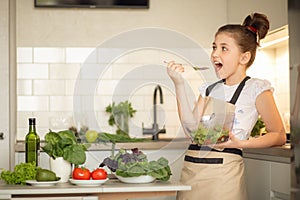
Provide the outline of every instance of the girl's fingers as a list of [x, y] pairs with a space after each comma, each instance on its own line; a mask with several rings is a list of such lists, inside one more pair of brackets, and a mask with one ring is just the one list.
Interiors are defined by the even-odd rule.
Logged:
[[182, 64], [176, 63], [173, 61], [168, 62], [164, 61], [166, 64], [167, 62], [167, 67], [172, 70], [178, 72], [184, 72], [184, 66], [183, 68]]

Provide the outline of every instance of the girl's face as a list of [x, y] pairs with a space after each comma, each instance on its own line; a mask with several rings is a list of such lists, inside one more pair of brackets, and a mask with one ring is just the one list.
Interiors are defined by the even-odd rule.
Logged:
[[240, 50], [235, 40], [230, 34], [225, 32], [221, 32], [215, 36], [215, 39], [212, 46], [211, 60], [214, 66], [215, 71], [219, 79], [230, 79], [238, 81], [240, 81], [240, 76], [244, 76], [245, 72], [245, 68], [241, 63], [241, 58], [243, 54]]

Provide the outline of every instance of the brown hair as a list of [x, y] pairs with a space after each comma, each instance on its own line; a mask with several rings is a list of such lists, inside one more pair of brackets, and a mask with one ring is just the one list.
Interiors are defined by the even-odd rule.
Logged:
[[236, 41], [240, 48], [241, 52], [245, 52], [249, 51], [251, 53], [251, 57], [247, 65], [247, 67], [251, 66], [255, 59], [257, 46], [259, 46], [259, 41], [265, 37], [268, 32], [269, 28], [269, 21], [266, 15], [258, 13], [254, 13], [252, 14], [247, 16], [242, 24], [243, 25], [235, 24], [230, 24], [220, 27], [215, 35], [217, 35], [222, 32], [226, 32], [231, 34], [231, 35]]

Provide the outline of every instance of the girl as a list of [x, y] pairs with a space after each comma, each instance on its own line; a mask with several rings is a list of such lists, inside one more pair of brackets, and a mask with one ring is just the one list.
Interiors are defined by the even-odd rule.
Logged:
[[[189, 106], [182, 75], [184, 69], [182, 65], [174, 62], [175, 61], [168, 62], [167, 71], [175, 86], [179, 116], [182, 124], [200, 122], [205, 104], [205, 97], [208, 96], [231, 103], [235, 105], [235, 117], [232, 130], [229, 134], [229, 141], [209, 146], [202, 146], [192, 143], [187, 150], [181, 176], [181, 181], [192, 186], [192, 191], [179, 192], [177, 199], [200, 199], [210, 200], [215, 199], [242, 200], [247, 199], [244, 176], [244, 167], [242, 153], [242, 148], [265, 148], [285, 144], [286, 140], [286, 136], [285, 129], [273, 97], [273, 89], [268, 81], [255, 78], [251, 78], [246, 75], [246, 71], [252, 64], [255, 58], [256, 50], [259, 45], [259, 41], [265, 37], [269, 28], [269, 21], [265, 15], [259, 13], [255, 13], [246, 17], [242, 25], [235, 24], [231, 24], [220, 27], [215, 35], [212, 48], [211, 58], [217, 77], [222, 80], [210, 86], [205, 85], [200, 88], [200, 94], [193, 110]], [[265, 123], [268, 134], [254, 139], [248, 140], [251, 131], [257, 120], [259, 115]], [[217, 95], [222, 91], [224, 95]]]

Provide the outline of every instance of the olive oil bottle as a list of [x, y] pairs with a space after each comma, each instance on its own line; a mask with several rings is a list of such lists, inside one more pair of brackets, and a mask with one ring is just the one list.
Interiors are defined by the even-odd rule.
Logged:
[[37, 133], [36, 132], [36, 119], [34, 118], [29, 118], [29, 131], [27, 135], [26, 134], [25, 145], [25, 162], [27, 163], [31, 162], [35, 162], [37, 167], [38, 165], [39, 154], [40, 146], [40, 139]]

